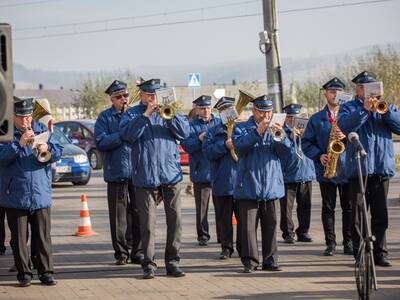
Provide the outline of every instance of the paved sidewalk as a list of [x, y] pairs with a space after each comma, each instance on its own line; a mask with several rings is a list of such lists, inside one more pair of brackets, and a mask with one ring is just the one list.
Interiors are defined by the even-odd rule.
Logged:
[[[194, 198], [183, 194], [183, 214], [182, 267], [188, 276], [181, 278], [172, 278], [165, 275], [163, 257], [166, 229], [163, 208], [159, 207], [157, 224], [157, 262], [159, 266], [155, 280], [141, 280], [142, 271], [138, 265], [115, 266], [109, 231], [106, 195], [106, 187], [101, 178], [101, 173], [96, 172], [87, 187], [76, 187], [69, 184], [57, 184], [54, 190], [54, 204], [52, 214], [52, 229], [56, 274], [59, 284], [53, 288], [40, 285], [35, 275], [32, 287], [24, 288], [16, 287], [15, 274], [9, 273], [8, 269], [12, 264], [12, 258], [9, 246], [5, 256], [0, 256], [0, 299], [186, 299], [357, 299], [354, 280], [354, 266], [352, 257], [343, 255], [341, 246], [340, 209], [337, 210], [337, 256], [325, 257], [321, 255], [325, 248], [321, 220], [321, 199], [318, 185], [314, 185], [311, 233], [314, 239], [312, 244], [299, 243], [292, 245], [283, 244], [278, 232], [280, 263], [284, 271], [280, 272], [258, 271], [252, 274], [243, 274], [241, 264], [236, 252], [230, 260], [222, 261], [217, 258], [221, 248], [216, 242], [213, 209], [210, 214], [212, 239], [208, 247], [199, 247], [196, 242]], [[390, 188], [390, 227], [388, 233], [388, 244], [393, 268], [377, 268], [379, 290], [374, 292], [371, 299], [400, 299], [400, 178], [394, 178]], [[80, 193], [87, 193], [93, 229], [99, 234], [92, 237], [79, 238], [72, 235], [79, 224]]]

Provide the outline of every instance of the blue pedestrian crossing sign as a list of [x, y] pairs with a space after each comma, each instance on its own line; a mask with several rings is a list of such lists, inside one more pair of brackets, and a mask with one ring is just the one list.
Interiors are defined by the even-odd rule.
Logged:
[[200, 73], [190, 73], [186, 75], [188, 76], [187, 77], [188, 87], [200, 87]]

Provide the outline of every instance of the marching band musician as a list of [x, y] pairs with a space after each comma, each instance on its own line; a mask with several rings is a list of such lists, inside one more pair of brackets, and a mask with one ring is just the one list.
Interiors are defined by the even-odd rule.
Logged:
[[[236, 177], [237, 163], [232, 157], [228, 151], [233, 148], [232, 139], [227, 137], [226, 126], [220, 122], [208, 130], [205, 136], [202, 147], [205, 157], [210, 161], [211, 169], [211, 179], [212, 193], [215, 200], [214, 203], [218, 208], [220, 220], [220, 237], [222, 250], [220, 254], [220, 259], [227, 259], [234, 253], [233, 242], [233, 233], [232, 218], [234, 211], [237, 211], [233, 196], [233, 191]], [[214, 107], [220, 112], [234, 106], [235, 99], [230, 97], [223, 97], [218, 100]], [[240, 253], [239, 239], [239, 235], [237, 235], [236, 247]], [[237, 225], [237, 233], [239, 233], [239, 225]]]
[[336, 121], [339, 108], [339, 104], [335, 102], [337, 91], [344, 91], [345, 85], [339, 78], [335, 77], [322, 86], [327, 103], [325, 107], [320, 111], [311, 116], [308, 123], [302, 139], [302, 149], [305, 155], [314, 161], [317, 180], [319, 183], [322, 200], [322, 220], [326, 244], [326, 248], [322, 255], [329, 256], [333, 256], [336, 250], [335, 217], [336, 196], [338, 190], [342, 212], [342, 227], [344, 254], [352, 255], [353, 251], [351, 236], [351, 202], [348, 191], [349, 186], [346, 179], [344, 167], [345, 152], [339, 155], [337, 166], [336, 176], [330, 179], [324, 177], [324, 170], [328, 167], [330, 162], [327, 152], [330, 137], [333, 136], [340, 141], [344, 141], [346, 137], [341, 131], [339, 126], [335, 132], [331, 131]]
[[[211, 194], [210, 161], [203, 155], [202, 146], [206, 132], [210, 128], [220, 123], [220, 119], [215, 117], [211, 112], [211, 96], [203, 95], [193, 101], [196, 107], [197, 113], [197, 118], [194, 118], [190, 123], [190, 136], [182, 142], [182, 147], [189, 155], [190, 175], [190, 179], [193, 183], [194, 194], [196, 210], [196, 219], [197, 239], [200, 246], [207, 246], [208, 242], [210, 238], [208, 218], [208, 211]], [[220, 221], [218, 208], [213, 197], [216, 221], [217, 240], [220, 241], [219, 226]]]
[[[119, 131], [119, 124], [123, 113], [127, 105], [129, 94], [127, 90], [127, 84], [118, 80], [114, 80], [104, 93], [110, 95], [111, 107], [101, 112], [98, 117], [96, 122], [94, 131], [97, 149], [102, 152], [104, 163], [104, 181], [107, 182], [107, 193], [110, 228], [114, 255], [117, 265], [122, 265], [126, 264], [130, 256], [132, 263], [142, 264], [143, 260], [143, 255], [140, 243], [140, 233], [139, 218], [135, 202], [134, 187], [132, 183], [131, 148], [127, 142], [122, 140]], [[129, 250], [126, 237], [128, 223], [132, 226], [131, 230], [133, 239], [131, 254], [129, 254]], [[132, 222], [127, 222], [128, 212], [129, 206], [133, 207], [130, 215]]]
[[[282, 109], [286, 116], [284, 127], [285, 132], [290, 139], [291, 149], [291, 153], [282, 157], [281, 162], [285, 185], [285, 196], [280, 199], [280, 208], [281, 213], [280, 226], [285, 243], [293, 244], [295, 241], [294, 224], [292, 218], [292, 211], [295, 198], [297, 202], [297, 216], [299, 225], [295, 232], [297, 236], [297, 241], [302, 242], [313, 242], [309, 234], [311, 211], [312, 181], [315, 180], [315, 173], [314, 164], [312, 160], [302, 154], [300, 147], [300, 140], [304, 130], [294, 128], [294, 118], [299, 115], [302, 106], [298, 104], [289, 104]], [[297, 143], [293, 140], [296, 139]]]
[[37, 147], [38, 153], [50, 152], [51, 156], [50, 160], [42, 163], [34, 153], [30, 145], [33, 137], [41, 133], [47, 132], [47, 127], [41, 123], [32, 120], [33, 106], [33, 98], [15, 98], [14, 107], [14, 134], [12, 142], [0, 144], [0, 206], [5, 207], [9, 226], [11, 233], [11, 243], [17, 274], [18, 286], [23, 287], [30, 286], [33, 274], [31, 268], [27, 244], [28, 236], [28, 223], [31, 224], [33, 248], [36, 257], [35, 262], [40, 282], [45, 285], [54, 285], [58, 282], [53, 278], [53, 258], [52, 254], [50, 209], [52, 201], [51, 196], [51, 163], [58, 161], [61, 157], [63, 149], [51, 134], [47, 143], [40, 143]]
[[240, 250], [241, 260], [244, 267], [244, 273], [251, 273], [256, 270], [259, 263], [257, 240], [257, 223], [259, 218], [261, 223], [262, 245], [262, 270], [280, 271], [277, 258], [276, 227], [277, 223], [275, 201], [284, 196], [284, 183], [279, 156], [284, 153], [285, 148], [290, 149], [287, 137], [280, 141], [275, 140], [270, 131], [273, 127], [281, 131], [283, 124], [270, 124], [273, 106], [272, 102], [265, 94], [253, 100], [252, 116], [246, 121], [235, 126], [232, 138], [233, 144], [239, 158], [237, 176], [234, 191], [234, 198], [237, 202], [239, 214], [238, 218], [240, 226]]
[[[346, 135], [353, 131], [358, 133], [362, 145], [367, 153], [368, 171], [363, 170], [363, 176], [368, 176], [365, 195], [367, 204], [371, 212], [371, 230], [376, 239], [373, 243], [375, 264], [380, 266], [389, 267], [391, 265], [387, 257], [388, 253], [386, 242], [386, 232], [388, 225], [387, 195], [389, 186], [389, 178], [396, 174], [392, 133], [400, 134], [400, 113], [394, 105], [389, 105], [387, 111], [378, 113], [374, 103], [375, 100], [364, 94], [364, 84], [369, 83], [376, 82], [376, 76], [370, 72], [364, 71], [351, 80], [356, 86], [356, 96], [354, 100], [348, 102], [341, 106], [339, 114], [339, 126]], [[352, 201], [354, 226], [353, 231], [354, 257], [356, 257], [359, 248], [361, 236], [357, 229], [362, 224], [360, 219], [362, 198], [357, 177], [354, 155], [355, 149], [350, 144], [347, 152], [346, 169], [350, 183], [349, 196]], [[362, 167], [365, 163], [365, 157], [362, 160]]]
[[171, 120], [162, 119], [158, 112], [158, 103], [155, 93], [160, 87], [160, 79], [151, 79], [138, 84], [141, 100], [139, 104], [129, 109], [123, 114], [120, 124], [120, 132], [122, 139], [130, 143], [132, 148], [132, 177], [135, 188], [135, 199], [139, 214], [142, 244], [144, 252], [143, 273], [143, 279], [150, 279], [154, 278], [157, 266], [155, 262], [155, 239], [156, 211], [159, 200], [163, 199], [167, 226], [167, 238], [165, 252], [165, 263], [168, 276], [181, 277], [186, 274], [179, 268], [180, 255], [179, 255], [182, 231], [181, 222], [181, 201], [180, 194], [181, 190], [180, 183], [182, 176], [177, 141], [182, 141], [189, 136], [189, 124], [186, 118], [177, 111]]

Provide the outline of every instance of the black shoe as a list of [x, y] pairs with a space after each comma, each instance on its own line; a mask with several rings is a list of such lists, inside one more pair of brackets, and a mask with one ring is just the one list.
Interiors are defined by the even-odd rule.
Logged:
[[39, 278], [40, 282], [45, 285], [50, 286], [56, 285], [57, 283], [57, 281], [56, 281], [51, 273], [43, 273]]
[[153, 279], [155, 276], [155, 271], [154, 269], [150, 267], [146, 267], [143, 271], [143, 279]]
[[199, 246], [207, 246], [208, 244], [207, 240], [201, 240], [198, 242]]
[[9, 272], [17, 272], [17, 269], [15, 265], [14, 264], [11, 268], [10, 266]]
[[297, 236], [297, 240], [298, 242], [302, 242], [311, 243], [313, 241], [311, 237], [307, 234], [301, 234], [303, 235], [299, 235]]
[[115, 264], [118, 265], [126, 265], [127, 263], [127, 259], [124, 257], [119, 257], [121, 258], [117, 258]]
[[228, 250], [230, 249], [224, 248], [223, 248], [221, 253], [220, 254], [219, 258], [222, 260], [226, 260], [226, 259], [230, 258], [233, 251]]
[[375, 265], [385, 267], [390, 267], [392, 266], [388, 259], [385, 257], [379, 256], [381, 257], [376, 257], [375, 260]]
[[137, 253], [131, 257], [131, 263], [133, 264], [137, 264], [141, 265], [144, 261], [144, 257], [143, 253]]
[[343, 248], [343, 253], [346, 255], [353, 255], [354, 253], [353, 246], [351, 245], [345, 245]]
[[294, 244], [295, 242], [295, 240], [292, 236], [288, 235], [290, 236], [286, 236], [284, 239], [284, 243], [290, 244]]
[[6, 247], [2, 246], [1, 248], [0, 246], [0, 255], [4, 255], [6, 251]]
[[18, 286], [21, 287], [27, 287], [31, 285], [31, 283], [32, 277], [28, 274], [24, 274], [19, 278], [18, 279]]
[[333, 245], [328, 245], [324, 252], [323, 253], [324, 256], [334, 256], [335, 252], [335, 246]]
[[243, 268], [243, 273], [253, 273], [256, 269], [257, 271], [257, 267], [253, 266], [250, 261], [245, 261], [247, 262], [243, 262], [244, 270]]
[[185, 276], [185, 273], [177, 266], [172, 266], [167, 268], [167, 274], [168, 276], [177, 277], [181, 277]]
[[280, 271], [282, 270], [277, 263], [272, 260], [268, 260], [267, 262], [263, 264], [262, 269], [262, 270], [267, 271]]

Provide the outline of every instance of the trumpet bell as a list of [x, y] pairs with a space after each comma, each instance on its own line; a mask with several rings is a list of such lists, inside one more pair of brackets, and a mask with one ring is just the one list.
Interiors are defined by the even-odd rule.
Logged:
[[38, 161], [44, 163], [48, 162], [51, 158], [51, 153], [48, 151], [44, 152], [40, 152], [35, 148], [34, 150], [33, 148], [33, 153], [37, 158]]
[[171, 120], [175, 115], [175, 110], [172, 106], [168, 105], [164, 105], [159, 108], [159, 113], [160, 117], [166, 120]]
[[285, 138], [286, 137], [285, 133], [283, 129], [275, 129], [275, 131], [274, 129], [272, 133], [273, 139], [274, 141], [278, 142], [282, 142]]
[[388, 110], [388, 103], [386, 101], [383, 100], [375, 102], [375, 106], [376, 110], [379, 114], [383, 114], [387, 112]]

